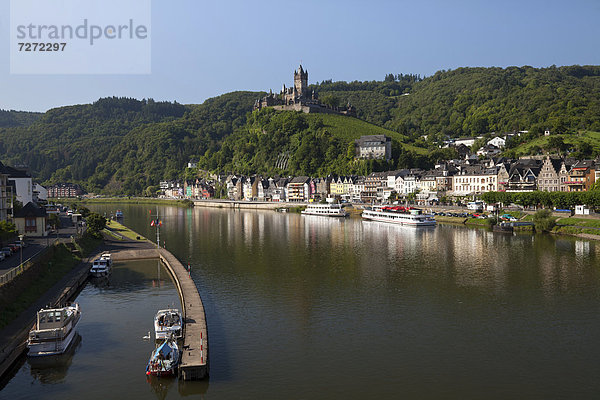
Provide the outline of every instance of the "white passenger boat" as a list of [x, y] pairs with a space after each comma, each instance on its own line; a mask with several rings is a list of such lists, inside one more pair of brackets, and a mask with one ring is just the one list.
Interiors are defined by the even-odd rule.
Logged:
[[178, 309], [169, 309], [159, 310], [154, 318], [155, 336], [156, 340], [166, 339], [172, 336], [177, 339], [182, 337], [182, 316]]
[[107, 253], [103, 253], [98, 259], [94, 260], [92, 266], [90, 270], [90, 274], [95, 277], [105, 277], [111, 274], [112, 268], [112, 263], [111, 254]]
[[44, 309], [38, 310], [36, 322], [29, 334], [27, 345], [29, 349], [28, 356], [40, 356], [61, 354], [66, 351], [74, 336], [76, 327], [81, 315], [80, 309], [78, 303], [61, 308]]
[[403, 225], [416, 226], [435, 226], [436, 224], [435, 218], [431, 215], [423, 214], [421, 210], [401, 207], [375, 207], [371, 209], [365, 209], [362, 214], [362, 219], [367, 220], [385, 222]]
[[341, 204], [331, 204], [312, 204], [308, 205], [306, 209], [301, 214], [308, 215], [315, 215], [331, 217], [345, 217], [348, 215]]

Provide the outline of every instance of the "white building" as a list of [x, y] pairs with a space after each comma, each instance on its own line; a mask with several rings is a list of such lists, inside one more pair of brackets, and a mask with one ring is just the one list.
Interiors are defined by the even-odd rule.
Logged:
[[462, 196], [480, 194], [490, 191], [498, 191], [498, 182], [497, 169], [495, 168], [484, 169], [479, 166], [475, 166], [471, 167], [463, 167], [457, 174], [453, 176], [453, 190], [452, 194], [458, 196]]
[[363, 136], [355, 141], [356, 145], [358, 149], [357, 153], [359, 158], [372, 159], [383, 159], [387, 160], [391, 159], [391, 138], [384, 135], [369, 135], [367, 136]]
[[37, 183], [36, 183], [34, 184], [33, 185], [33, 192], [34, 202], [37, 202], [41, 200], [44, 201], [48, 199], [48, 190], [44, 187]]
[[17, 201], [21, 202], [22, 205], [25, 205], [33, 201], [33, 188], [32, 179], [30, 175], [25, 171], [18, 169], [10, 167], [5, 167], [5, 170], [8, 171], [8, 184], [14, 186], [14, 191]]
[[497, 147], [498, 148], [504, 148], [506, 144], [506, 139], [500, 136], [497, 136], [487, 142], [487, 145], [493, 145]]

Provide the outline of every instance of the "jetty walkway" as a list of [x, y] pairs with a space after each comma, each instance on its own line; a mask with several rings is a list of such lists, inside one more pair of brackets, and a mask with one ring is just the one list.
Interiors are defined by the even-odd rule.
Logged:
[[205, 312], [202, 300], [196, 286], [185, 267], [175, 256], [165, 249], [157, 249], [155, 245], [148, 241], [139, 241], [126, 239], [122, 240], [108, 239], [106, 249], [111, 253], [111, 257], [115, 262], [148, 259], [160, 259], [172, 277], [178, 292], [182, 307], [182, 313], [184, 321], [183, 334], [183, 343], [179, 375], [184, 380], [197, 380], [205, 378], [209, 374], [208, 336]]
[[147, 259], [160, 259], [174, 280], [181, 302], [184, 321], [184, 332], [181, 362], [178, 375], [184, 380], [198, 380], [207, 377], [209, 372], [208, 334], [205, 313], [202, 301], [196, 286], [185, 267], [167, 249], [157, 249], [153, 243], [145, 240], [133, 240], [125, 238], [119, 240], [105, 236], [104, 244], [67, 274], [60, 281], [9, 325], [0, 331], [0, 377], [9, 371], [12, 364], [27, 350], [25, 345], [29, 331], [35, 321], [37, 311], [49, 304], [56, 306], [62, 305], [76, 297], [88, 278], [91, 262], [103, 253], [110, 252], [113, 261], [118, 262]]

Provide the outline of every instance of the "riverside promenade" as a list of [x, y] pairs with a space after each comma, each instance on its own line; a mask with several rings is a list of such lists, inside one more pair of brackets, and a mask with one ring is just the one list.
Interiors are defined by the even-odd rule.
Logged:
[[195, 207], [224, 208], [229, 209], [244, 209], [267, 210], [274, 210], [280, 208], [288, 208], [300, 206], [305, 206], [309, 203], [270, 202], [260, 201], [226, 200], [215, 199], [211, 200], [193, 200], [194, 206]]

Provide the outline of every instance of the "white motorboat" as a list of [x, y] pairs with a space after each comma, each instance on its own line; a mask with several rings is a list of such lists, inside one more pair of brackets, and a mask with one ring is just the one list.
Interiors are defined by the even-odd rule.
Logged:
[[341, 204], [329, 204], [309, 204], [306, 209], [301, 213], [304, 215], [314, 215], [332, 217], [345, 217], [348, 215]]
[[36, 322], [29, 334], [27, 345], [29, 349], [28, 356], [40, 356], [61, 354], [66, 351], [75, 335], [76, 326], [81, 316], [80, 309], [78, 303], [61, 308], [55, 308], [41, 309], [37, 314]]
[[155, 340], [160, 340], [168, 338], [172, 336], [177, 339], [182, 337], [182, 316], [179, 310], [171, 308], [158, 311], [154, 319], [155, 335]]
[[423, 226], [436, 226], [437, 223], [434, 217], [430, 215], [423, 214], [421, 210], [401, 207], [375, 207], [372, 209], [365, 209], [362, 214], [362, 218], [365, 220], [384, 222], [418, 227]]
[[105, 277], [111, 274], [112, 268], [112, 263], [111, 254], [107, 253], [103, 253], [101, 257], [93, 261], [92, 266], [90, 270], [90, 274], [95, 277]]

